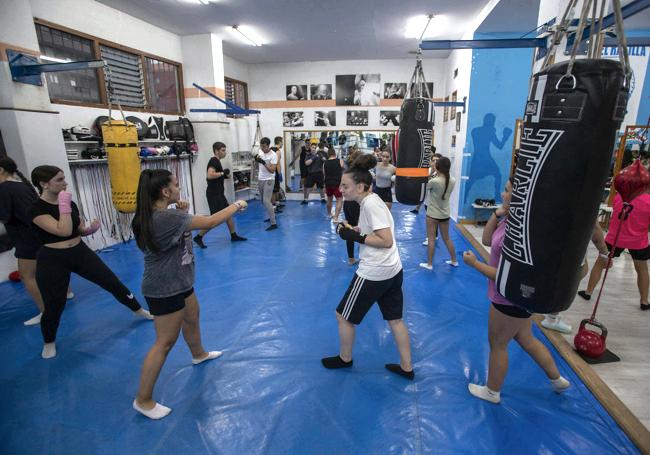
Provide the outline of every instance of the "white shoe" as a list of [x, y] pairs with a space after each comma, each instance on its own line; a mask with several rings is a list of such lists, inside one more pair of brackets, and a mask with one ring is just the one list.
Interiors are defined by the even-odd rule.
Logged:
[[428, 246], [429, 242], [428, 243], [428, 238], [426, 239], [422, 242], [422, 245], [427, 246]]
[[459, 267], [459, 263], [456, 261], [446, 260], [445, 263], [454, 267]]
[[471, 394], [476, 397], [495, 404], [500, 404], [500, 392], [495, 392], [488, 389], [487, 386], [481, 386], [477, 384], [470, 383], [468, 385], [468, 389]]
[[432, 265], [430, 265], [427, 263], [420, 263], [419, 266], [423, 268], [431, 271], [433, 269]]
[[74, 292], [70, 291], [68, 292], [67, 292], [66, 296], [67, 300], [73, 299], [75, 295]]
[[37, 314], [39, 315], [33, 317], [26, 321], [24, 323], [25, 326], [31, 326], [40, 324], [42, 313]]
[[137, 405], [136, 399], [133, 402], [133, 409], [139, 412], [145, 416], [151, 419], [156, 420], [161, 419], [165, 417], [170, 414], [171, 408], [162, 405], [156, 402], [155, 405], [151, 410], [146, 410]]
[[557, 331], [566, 334], [570, 334], [572, 331], [572, 327], [564, 322], [559, 318], [555, 321], [550, 320], [546, 318], [540, 324], [547, 329]]
[[192, 358], [192, 364], [197, 365], [205, 361], [215, 359], [219, 357], [223, 354], [221, 351], [210, 351], [207, 356], [201, 359], [198, 359]]

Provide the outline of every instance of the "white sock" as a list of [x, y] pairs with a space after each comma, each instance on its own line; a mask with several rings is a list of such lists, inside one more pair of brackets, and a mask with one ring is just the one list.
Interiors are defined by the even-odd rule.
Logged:
[[150, 312], [142, 308], [138, 309], [140, 310], [135, 311], [135, 315], [136, 314], [148, 320], [153, 320], [154, 318], [154, 316], [150, 314]]
[[73, 299], [75, 295], [74, 292], [70, 291], [68, 293], [67, 291], [66, 297], [68, 300]]
[[476, 384], [470, 383], [468, 386], [469, 392], [474, 396], [492, 403], [496, 404], [500, 403], [500, 392], [496, 392], [491, 390], [486, 386], [481, 386]]
[[42, 313], [39, 313], [39, 314], [35, 316], [24, 322], [24, 325], [27, 326], [31, 326], [40, 324]]
[[456, 261], [447, 260], [446, 262], [445, 260], [445, 263], [454, 267], [458, 267], [459, 265], [460, 264]]
[[56, 356], [56, 349], [55, 342], [50, 342], [52, 343], [45, 343], [43, 347], [42, 354], [42, 358], [47, 359], [52, 358]]
[[432, 270], [433, 267], [427, 263], [420, 263], [419, 266], [428, 270]]
[[555, 391], [555, 392], [560, 393], [564, 391], [569, 388], [571, 384], [568, 380], [561, 376], [559, 378], [555, 379], [551, 379], [550, 381]]
[[134, 410], [138, 411], [145, 416], [151, 419], [156, 420], [161, 419], [169, 415], [172, 409], [156, 402], [154, 407], [150, 410], [146, 410], [142, 408], [138, 405], [136, 400], [134, 400], [133, 405]]
[[221, 351], [210, 351], [206, 357], [201, 359], [192, 358], [192, 363], [195, 365], [199, 364], [205, 361], [215, 359], [219, 357], [223, 354]]

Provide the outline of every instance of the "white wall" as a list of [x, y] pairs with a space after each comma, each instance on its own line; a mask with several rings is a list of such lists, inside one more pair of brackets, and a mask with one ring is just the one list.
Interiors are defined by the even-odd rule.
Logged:
[[239, 61], [231, 57], [224, 54], [223, 56], [224, 66], [224, 70], [225, 76], [242, 82], [249, 83], [250, 78], [249, 71], [249, 65]]

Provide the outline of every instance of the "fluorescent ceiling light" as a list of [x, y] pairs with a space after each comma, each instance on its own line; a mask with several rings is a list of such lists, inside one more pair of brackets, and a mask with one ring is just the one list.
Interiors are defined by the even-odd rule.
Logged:
[[216, 0], [178, 0], [181, 1], [184, 3], [189, 3], [199, 5], [208, 5]]
[[41, 55], [38, 57], [42, 60], [54, 62], [59, 63], [68, 63], [72, 61], [69, 59], [63, 59], [52, 57], [50, 57], [45, 55]]
[[439, 35], [446, 31], [446, 26], [448, 21], [445, 16], [437, 15], [419, 15], [411, 18], [407, 21], [404, 34], [405, 38], [425, 39], [434, 37]]
[[243, 42], [249, 45], [257, 46], [261, 46], [265, 44], [265, 40], [252, 28], [250, 26], [234, 25], [230, 28], [240, 39]]

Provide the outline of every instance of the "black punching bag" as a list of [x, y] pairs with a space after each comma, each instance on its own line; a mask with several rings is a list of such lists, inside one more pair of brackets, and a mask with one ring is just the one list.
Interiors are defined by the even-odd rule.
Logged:
[[609, 172], [616, 133], [625, 114], [628, 92], [624, 85], [625, 75], [619, 62], [595, 59], [575, 60], [571, 75], [566, 75], [569, 61], [555, 64], [534, 75], [526, 107], [519, 155], [515, 172], [513, 188], [501, 258], [499, 264], [496, 283], [500, 293], [513, 303], [530, 311], [544, 314], [567, 310], [575, 297], [580, 279], [580, 271], [603, 195], [604, 185]]
[[416, 205], [424, 201], [426, 186], [428, 179], [433, 135], [434, 115], [434, 109], [433, 102], [426, 98], [412, 98], [404, 100], [400, 113], [400, 124], [398, 134], [398, 142], [397, 165], [395, 185], [395, 194], [398, 202], [408, 205]]

